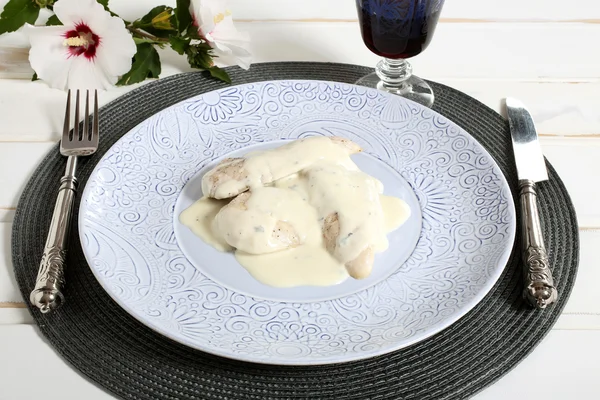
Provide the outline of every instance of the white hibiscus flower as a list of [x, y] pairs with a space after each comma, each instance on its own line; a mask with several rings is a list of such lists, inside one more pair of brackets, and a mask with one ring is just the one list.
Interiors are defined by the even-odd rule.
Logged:
[[25, 31], [31, 44], [29, 59], [31, 66], [39, 78], [45, 81], [52, 87], [64, 90], [69, 88], [86, 89], [108, 89], [116, 83], [119, 77], [130, 70], [133, 56], [136, 52], [136, 46], [131, 35], [120, 18], [111, 16], [96, 0], [59, 0], [54, 5], [54, 12], [64, 26], [37, 27], [26, 24]]
[[247, 32], [239, 32], [233, 22], [231, 13], [226, 7], [226, 2], [222, 0], [192, 0], [190, 4], [190, 12], [192, 16], [194, 26], [198, 28], [199, 35], [204, 38], [213, 49], [213, 54], [218, 57], [217, 61], [226, 65], [238, 65], [244, 69], [248, 69], [251, 64], [251, 54], [248, 49], [250, 38]]

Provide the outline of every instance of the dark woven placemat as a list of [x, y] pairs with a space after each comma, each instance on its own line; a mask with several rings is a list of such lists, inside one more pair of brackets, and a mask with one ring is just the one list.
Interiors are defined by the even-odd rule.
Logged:
[[[77, 370], [113, 394], [126, 399], [412, 399], [460, 399], [469, 397], [495, 381], [528, 355], [551, 328], [564, 306], [574, 283], [578, 263], [579, 243], [575, 212], [566, 190], [553, 168], [549, 165], [550, 181], [539, 186], [540, 209], [544, 233], [560, 295], [559, 303], [542, 312], [529, 309], [521, 299], [520, 264], [518, 252], [514, 252], [499, 282], [476, 308], [449, 328], [429, 339], [403, 350], [363, 361], [318, 367], [286, 367], [250, 364], [212, 356], [171, 341], [141, 324], [115, 304], [99, 285], [86, 264], [78, 239], [77, 224], [74, 220], [66, 277], [66, 305], [50, 315], [43, 315], [29, 307], [41, 332], [61, 355]], [[16, 212], [12, 237], [12, 256], [17, 280], [25, 300], [32, 289], [50, 220], [59, 179], [63, 172], [65, 161], [54, 148], [42, 162], [25, 188]], [[83, 186], [95, 164], [114, 142], [140, 122], [162, 109], [189, 97], [225, 86], [194, 73], [170, 77], [143, 86], [119, 98], [100, 110], [101, 147], [95, 156], [82, 160], [78, 174]], [[442, 85], [433, 83], [436, 95], [435, 109], [470, 132], [495, 158], [515, 193], [516, 178], [507, 124], [501, 116], [467, 95]], [[313, 63], [270, 63], [254, 65], [249, 71], [230, 69], [233, 82], [238, 83], [278, 79], [317, 79], [351, 83], [372, 70], [352, 65]]]

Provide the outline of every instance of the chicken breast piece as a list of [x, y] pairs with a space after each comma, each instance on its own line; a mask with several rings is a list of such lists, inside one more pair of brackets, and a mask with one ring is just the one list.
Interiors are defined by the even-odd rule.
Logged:
[[[206, 174], [202, 180], [202, 186], [204, 195], [208, 197], [219, 199], [231, 198], [249, 189], [242, 184], [247, 180], [248, 172], [244, 167], [245, 158], [228, 158], [223, 160], [213, 169]], [[233, 187], [229, 191], [223, 190], [223, 185], [228, 185]]]
[[331, 141], [333, 143], [336, 145], [345, 149], [348, 155], [355, 154], [361, 152], [362, 152], [362, 149], [359, 145], [352, 141], [348, 139], [340, 137], [328, 137]]
[[348, 156], [363, 151], [357, 144], [347, 139], [339, 137], [310, 137], [291, 142], [280, 147], [250, 155], [245, 158], [235, 158], [225, 159], [203, 177], [202, 186], [204, 195], [218, 199], [231, 198], [250, 189], [269, 184], [277, 180], [298, 172], [320, 160], [325, 160], [343, 165], [350, 169], [358, 169]]
[[[372, 270], [374, 261], [374, 254], [373, 246], [369, 245], [362, 250], [358, 256], [352, 260], [348, 261], [344, 265], [349, 275], [356, 279], [363, 279], [369, 276]], [[324, 219], [323, 228], [323, 235], [328, 252], [335, 256], [340, 232], [340, 221], [337, 213], [332, 213]]]
[[214, 219], [212, 228], [215, 233], [223, 238], [232, 247], [250, 254], [264, 254], [292, 248], [302, 244], [301, 237], [291, 224], [285, 221], [278, 220], [258, 209], [249, 209], [248, 202], [253, 194], [252, 192], [244, 192], [236, 197], [226, 206], [221, 209]]
[[301, 173], [307, 178], [309, 201], [317, 210], [322, 222], [323, 239], [328, 252], [345, 266], [350, 276], [357, 279], [363, 279], [370, 275], [374, 262], [374, 255], [380, 244], [387, 244], [387, 239], [385, 233], [383, 212], [380, 201], [380, 194], [383, 190], [383, 186], [380, 181], [359, 170], [349, 170], [340, 165], [333, 165], [326, 163], [316, 163]]

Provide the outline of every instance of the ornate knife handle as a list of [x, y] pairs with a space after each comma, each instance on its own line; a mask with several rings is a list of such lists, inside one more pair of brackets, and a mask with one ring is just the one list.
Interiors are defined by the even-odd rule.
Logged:
[[60, 181], [60, 186], [50, 226], [36, 281], [35, 287], [30, 296], [30, 303], [39, 308], [42, 313], [47, 313], [59, 307], [65, 301], [62, 292], [64, 281], [64, 272], [66, 253], [75, 197], [77, 188], [77, 180], [74, 175], [76, 166], [76, 157], [68, 157], [66, 172]]
[[549, 265], [549, 259], [545, 248], [537, 206], [537, 194], [535, 190], [535, 183], [530, 180], [522, 180], [519, 182], [520, 190], [520, 201], [522, 212], [523, 251], [524, 271], [524, 279], [525, 287], [523, 293], [524, 298], [527, 299], [532, 306], [542, 309], [556, 301], [558, 295]]

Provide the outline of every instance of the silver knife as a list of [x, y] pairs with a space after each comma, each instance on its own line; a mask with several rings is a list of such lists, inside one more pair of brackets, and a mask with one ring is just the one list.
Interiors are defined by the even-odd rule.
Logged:
[[532, 306], [543, 309], [557, 300], [558, 294], [554, 282], [547, 253], [545, 246], [538, 212], [537, 203], [536, 183], [548, 180], [546, 165], [532, 117], [526, 108], [520, 101], [513, 98], [507, 98], [505, 100], [519, 182], [519, 198], [520, 198], [524, 270], [524, 285], [523, 296]]

